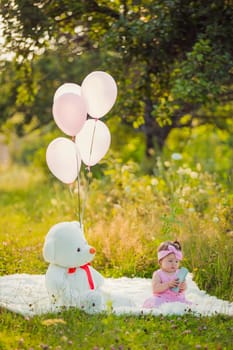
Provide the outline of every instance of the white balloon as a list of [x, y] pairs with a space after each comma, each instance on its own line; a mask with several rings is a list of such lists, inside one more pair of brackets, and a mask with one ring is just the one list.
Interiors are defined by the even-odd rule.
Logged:
[[114, 104], [116, 100], [117, 94], [117, 86], [115, 81], [112, 76], [105, 72], [99, 71], [95, 71], [87, 75], [81, 85], [81, 93], [85, 100], [87, 107], [87, 112], [91, 117], [96, 118], [100, 118], [107, 114]]
[[55, 101], [57, 98], [66, 93], [71, 93], [76, 94], [80, 96], [81, 94], [81, 88], [78, 84], [74, 83], [65, 83], [59, 87], [55, 92], [53, 100]]
[[65, 93], [58, 97], [54, 102], [52, 108], [52, 112], [55, 122], [60, 129], [66, 134], [70, 136], [75, 136], [81, 129], [83, 125], [87, 118], [87, 111], [85, 102], [83, 97], [76, 94], [70, 93]]
[[46, 161], [48, 166], [50, 170], [53, 174], [55, 176], [61, 181], [66, 184], [70, 184], [74, 182], [77, 177], [80, 170], [81, 164], [81, 158], [78, 153], [76, 147], [75, 143], [63, 137], [59, 137], [54, 140], [48, 145], [46, 153]]
[[99, 120], [89, 119], [84, 124], [80, 132], [76, 135], [75, 142], [80, 153], [82, 161], [88, 166], [92, 166], [99, 162], [103, 158], [107, 152], [109, 148], [111, 140], [111, 135], [109, 130], [105, 123]]

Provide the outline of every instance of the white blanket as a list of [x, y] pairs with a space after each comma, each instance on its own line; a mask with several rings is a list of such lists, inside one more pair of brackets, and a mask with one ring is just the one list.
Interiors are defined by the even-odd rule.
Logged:
[[[163, 304], [160, 308], [148, 309], [143, 309], [142, 305], [145, 299], [151, 296], [151, 279], [139, 278], [129, 278], [125, 277], [119, 278], [107, 278], [102, 289], [107, 305], [111, 305], [112, 311], [116, 314], [132, 314], [136, 315], [149, 313], [155, 315], [183, 314], [189, 312], [199, 315], [212, 315], [220, 313], [233, 316], [233, 303], [228, 302], [209, 295], [204, 291], [200, 290], [196, 284], [192, 279], [192, 274], [187, 275], [187, 283], [188, 287], [186, 293], [186, 298], [193, 303], [191, 307], [181, 303], [176, 302]], [[0, 277], [0, 306], [14, 312], [27, 316], [33, 316], [58, 311], [57, 307], [51, 303], [46, 290], [45, 283], [45, 275], [14, 274]]]

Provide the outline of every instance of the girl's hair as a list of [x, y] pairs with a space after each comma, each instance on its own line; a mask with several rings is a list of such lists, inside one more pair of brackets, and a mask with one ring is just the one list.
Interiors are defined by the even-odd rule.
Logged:
[[174, 247], [178, 250], [180, 251], [182, 250], [180, 242], [179, 242], [176, 240], [172, 242], [173, 241], [170, 241], [162, 242], [159, 246], [157, 251], [168, 250], [168, 246], [170, 245]]

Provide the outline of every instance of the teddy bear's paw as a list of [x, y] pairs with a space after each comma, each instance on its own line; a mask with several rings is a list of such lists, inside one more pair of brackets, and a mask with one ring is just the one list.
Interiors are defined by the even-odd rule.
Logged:
[[82, 296], [80, 301], [81, 307], [84, 311], [90, 314], [93, 314], [101, 311], [104, 310], [104, 304], [102, 294], [96, 291], [89, 291]]

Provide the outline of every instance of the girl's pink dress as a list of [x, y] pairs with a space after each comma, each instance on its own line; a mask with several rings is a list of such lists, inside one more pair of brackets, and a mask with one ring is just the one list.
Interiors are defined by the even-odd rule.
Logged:
[[[150, 308], [159, 307], [161, 304], [171, 302], [179, 302], [188, 304], [192, 304], [190, 302], [186, 300], [184, 292], [175, 292], [170, 289], [168, 289], [163, 292], [153, 294], [153, 296], [145, 300], [144, 304], [143, 305], [144, 308]], [[161, 282], [162, 283], [172, 280], [177, 277], [178, 270], [173, 274], [168, 274], [164, 272], [160, 269], [158, 272]]]

